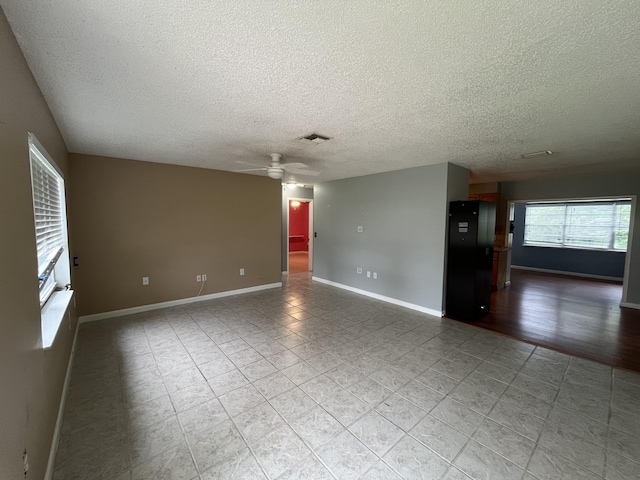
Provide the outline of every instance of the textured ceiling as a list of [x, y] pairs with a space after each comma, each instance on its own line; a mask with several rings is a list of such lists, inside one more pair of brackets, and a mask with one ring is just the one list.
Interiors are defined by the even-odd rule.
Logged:
[[[285, 161], [303, 161], [322, 175], [297, 178], [308, 183], [449, 161], [470, 169], [475, 182], [525, 178], [552, 171], [594, 170], [640, 165], [640, 2], [636, 0], [429, 0], [377, 2], [370, 0], [279, 1], [275, 0], [191, 1], [159, 0], [0, 0], [22, 50], [72, 152], [229, 170], [243, 168], [237, 160], [268, 164], [270, 152], [284, 153]], [[322, 145], [299, 142], [297, 137], [314, 132], [333, 137]], [[552, 149], [553, 156], [522, 160], [521, 153]]]

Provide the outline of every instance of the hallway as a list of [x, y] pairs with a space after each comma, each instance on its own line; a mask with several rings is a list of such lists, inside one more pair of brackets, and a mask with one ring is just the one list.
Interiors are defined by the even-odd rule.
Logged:
[[289, 273], [291, 274], [307, 272], [309, 271], [309, 255], [307, 251], [300, 251], [296, 252], [289, 252]]

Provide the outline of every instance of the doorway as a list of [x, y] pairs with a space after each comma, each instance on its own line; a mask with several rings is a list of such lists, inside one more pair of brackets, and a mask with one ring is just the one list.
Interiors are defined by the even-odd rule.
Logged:
[[308, 272], [312, 270], [313, 258], [313, 217], [312, 200], [300, 198], [289, 198], [288, 202], [287, 217], [287, 270], [289, 274], [302, 273]]
[[[633, 222], [636, 206], [636, 196], [629, 196], [624, 198], [616, 197], [612, 198], [604, 197], [508, 201], [507, 208], [506, 229], [509, 233], [507, 243], [509, 250], [506, 263], [506, 275], [507, 285], [511, 284], [511, 268], [551, 274], [574, 276], [608, 282], [615, 281], [622, 283], [620, 306], [625, 306], [626, 300], [630, 256], [626, 251], [632, 244]], [[583, 205], [588, 208], [591, 204], [619, 202], [627, 204], [627, 223], [624, 229], [627, 241], [625, 251], [614, 251], [610, 249], [583, 248], [556, 248], [534, 245], [523, 246], [528, 242], [524, 237], [526, 206], [531, 205], [539, 210], [560, 208], [561, 204], [574, 205]], [[590, 226], [588, 219], [584, 223], [589, 226], [589, 230], [594, 231], [601, 225]], [[565, 220], [555, 223], [566, 224], [567, 218], [565, 213]], [[550, 228], [555, 227], [549, 220]]]

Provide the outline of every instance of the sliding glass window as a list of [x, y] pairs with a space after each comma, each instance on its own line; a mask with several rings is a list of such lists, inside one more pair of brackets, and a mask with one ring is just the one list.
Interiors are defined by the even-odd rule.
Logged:
[[612, 200], [598, 200], [563, 202], [528, 203], [526, 207], [525, 220], [524, 245], [622, 251], [627, 249], [631, 204], [630, 199], [620, 199]]

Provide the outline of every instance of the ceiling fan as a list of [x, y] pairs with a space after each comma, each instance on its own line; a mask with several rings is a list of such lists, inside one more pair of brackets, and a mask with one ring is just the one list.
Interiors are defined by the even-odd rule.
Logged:
[[234, 172], [266, 171], [268, 176], [273, 179], [282, 179], [285, 172], [293, 174], [314, 176], [319, 175], [320, 172], [308, 169], [307, 165], [299, 162], [281, 163], [282, 155], [277, 153], [271, 153], [271, 166], [264, 166], [242, 161], [237, 162], [260, 168], [254, 168], [238, 170]]

